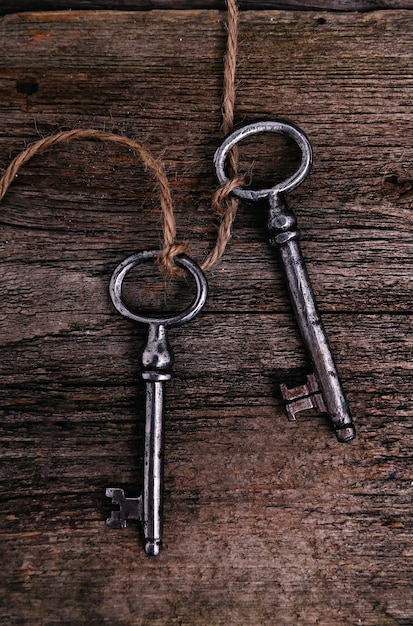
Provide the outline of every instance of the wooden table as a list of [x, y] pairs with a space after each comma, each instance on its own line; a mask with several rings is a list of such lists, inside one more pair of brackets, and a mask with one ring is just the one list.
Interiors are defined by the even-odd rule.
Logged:
[[[1, 622], [8, 625], [82, 624], [211, 626], [220, 625], [339, 625], [388, 626], [413, 624], [412, 423], [413, 314], [412, 13], [407, 9], [368, 12], [247, 11], [241, 15], [236, 124], [271, 117], [293, 121], [307, 133], [315, 149], [315, 164], [310, 178], [289, 197], [303, 234], [302, 246], [322, 316], [356, 423], [358, 438], [350, 444], [338, 444], [324, 416], [303, 414], [295, 423], [287, 422], [276, 386], [303, 373], [308, 364], [291, 312], [278, 260], [267, 244], [261, 211], [241, 205], [231, 242], [221, 263], [209, 274], [210, 298], [202, 315], [172, 336], [176, 355], [175, 376], [167, 391], [164, 549], [158, 560], [145, 557], [137, 525], [118, 532], [104, 526], [112, 506], [105, 496], [105, 486], [140, 487], [144, 390], [138, 379], [138, 355], [145, 331], [120, 317], [111, 305], [106, 287], [115, 265], [133, 251], [160, 247], [161, 231], [157, 186], [130, 152], [109, 144], [80, 141], [48, 151], [25, 165], [1, 205], [1, 463], [2, 515]], [[3, 167], [30, 142], [63, 129], [95, 127], [137, 138], [164, 162], [173, 191], [179, 237], [189, 243], [194, 259], [202, 260], [217, 236], [209, 200], [216, 185], [211, 160], [219, 141], [225, 13], [211, 10], [121, 12], [73, 11], [8, 14], [0, 21], [0, 148]], [[189, 286], [154, 277], [143, 288], [149, 306], [162, 306], [165, 282], [172, 307], [191, 297]], [[273, 144], [257, 162], [264, 180], [271, 179]], [[257, 141], [241, 154], [243, 167], [248, 169], [260, 147]]]

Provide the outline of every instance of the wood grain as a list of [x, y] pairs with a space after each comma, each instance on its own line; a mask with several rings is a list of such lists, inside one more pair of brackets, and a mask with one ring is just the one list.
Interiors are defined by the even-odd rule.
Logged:
[[[309, 179], [288, 198], [303, 232], [302, 246], [326, 328], [358, 429], [358, 438], [348, 446], [338, 444], [323, 416], [303, 416], [295, 423], [287, 423], [277, 392], [277, 382], [300, 377], [308, 364], [292, 318], [278, 260], [268, 246], [259, 209], [242, 205], [224, 261], [209, 274], [210, 298], [200, 317], [171, 336], [176, 355], [175, 377], [167, 389], [165, 547], [158, 561], [145, 558], [136, 526], [119, 533], [104, 527], [111, 506], [104, 496], [106, 486], [140, 487], [144, 391], [138, 380], [138, 356], [144, 330], [122, 319], [111, 307], [106, 289], [112, 270], [123, 257], [139, 249], [158, 248], [161, 233], [156, 185], [131, 154], [114, 146], [80, 141], [35, 157], [21, 172], [1, 205], [1, 465], [2, 518], [1, 621], [6, 624], [227, 625], [337, 625], [391, 626], [413, 624], [412, 563], [412, 292], [412, 67], [411, 50], [412, 14], [407, 11], [342, 14], [252, 11], [242, 14], [238, 73], [237, 124], [263, 118], [285, 118], [304, 128], [315, 148], [315, 167]], [[215, 185], [211, 158], [219, 142], [222, 60], [225, 43], [224, 14], [215, 11], [73, 12], [9, 15], [0, 22], [0, 148], [3, 167], [28, 143], [57, 130], [76, 127], [104, 128], [141, 139], [165, 164], [173, 188], [179, 236], [189, 242], [195, 259], [203, 259], [216, 235], [209, 200]], [[140, 296], [150, 308], [179, 307], [191, 297], [191, 287], [146, 274], [139, 279]], [[271, 181], [282, 146], [263, 139], [242, 150], [241, 165], [257, 180]], [[130, 298], [138, 298], [131, 284]]]
[[[142, 11], [162, 9], [175, 10], [184, 10], [205, 9], [226, 10], [225, 0], [91, 0], [2, 0], [0, 7], [0, 15], [29, 11], [72, 10], [117, 10]], [[413, 0], [268, 0], [264, 1], [250, 0], [238, 0], [239, 10], [251, 10], [255, 11], [281, 9], [288, 9], [342, 11], [366, 11], [384, 9], [413, 9]]]

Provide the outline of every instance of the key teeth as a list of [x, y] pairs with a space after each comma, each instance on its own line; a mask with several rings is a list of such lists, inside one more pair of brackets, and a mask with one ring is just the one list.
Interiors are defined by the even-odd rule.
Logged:
[[[126, 528], [126, 521], [123, 517], [122, 510], [117, 511], [111, 511], [111, 517], [106, 519], [106, 523], [110, 528], [115, 529], [121, 529]], [[112, 499], [112, 504], [118, 504], [120, 507], [124, 499], [124, 492], [122, 489], [112, 488], [106, 488], [106, 496]]]
[[304, 384], [297, 386], [293, 388], [288, 388], [284, 383], [280, 385], [281, 393], [283, 397], [287, 402], [294, 401], [301, 398], [321, 391], [317, 380], [314, 373], [306, 375], [306, 381]]
[[301, 398], [298, 399], [286, 404], [285, 409], [286, 407], [287, 417], [289, 421], [296, 421], [296, 414], [308, 410], [313, 409], [317, 409], [321, 413], [326, 413], [326, 408], [321, 394], [314, 394], [314, 395]]
[[112, 504], [118, 505], [120, 510], [118, 511], [112, 511], [110, 518], [107, 518], [106, 523], [109, 527], [116, 529], [126, 528], [127, 522], [129, 519], [141, 521], [142, 519], [142, 497], [134, 498], [129, 498], [125, 497], [124, 490], [119, 488], [106, 488], [106, 496], [112, 499]]
[[286, 407], [287, 416], [289, 421], [296, 421], [296, 413], [315, 408], [321, 413], [326, 413], [327, 411], [317, 380], [314, 374], [308, 374], [306, 383], [297, 387], [290, 389], [284, 384], [279, 385], [282, 396], [286, 403]]
[[112, 503], [115, 504], [121, 504], [125, 498], [124, 494], [124, 490], [119, 488], [106, 488], [106, 492], [105, 493], [107, 498], [112, 498]]
[[118, 530], [121, 529], [126, 528], [126, 520], [123, 519], [120, 511], [112, 511], [111, 513], [111, 517], [106, 519], [106, 523], [110, 528]]
[[[306, 383], [297, 387], [290, 389], [284, 384], [279, 385], [282, 396], [286, 403], [285, 407], [289, 421], [295, 421], [297, 413], [311, 409], [316, 409], [321, 413], [329, 415], [320, 389], [316, 378], [314, 374], [308, 374]], [[333, 421], [333, 425], [337, 438], [340, 443], [346, 443], [351, 441], [355, 438], [356, 434], [355, 428], [350, 417], [347, 418], [351, 421], [344, 420], [335, 426]], [[344, 412], [349, 416], [347, 405]]]

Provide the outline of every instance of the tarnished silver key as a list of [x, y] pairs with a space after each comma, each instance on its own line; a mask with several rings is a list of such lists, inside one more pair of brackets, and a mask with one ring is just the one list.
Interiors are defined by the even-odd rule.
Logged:
[[208, 289], [204, 274], [195, 262], [185, 255], [176, 256], [176, 262], [194, 277], [197, 293], [191, 305], [181, 313], [170, 317], [148, 317], [132, 311], [126, 306], [122, 294], [122, 284], [129, 271], [138, 265], [151, 261], [155, 261], [159, 253], [155, 251], [145, 251], [126, 258], [114, 271], [110, 283], [109, 291], [114, 305], [121, 314], [132, 320], [149, 326], [147, 341], [141, 356], [142, 378], [146, 383], [146, 406], [144, 460], [143, 493], [139, 498], [127, 498], [121, 488], [106, 488], [106, 495], [111, 498], [113, 503], [119, 506], [119, 511], [113, 511], [106, 523], [113, 528], [124, 528], [129, 519], [142, 521], [146, 555], [156, 556], [160, 553], [162, 538], [162, 506], [164, 443], [164, 383], [172, 378], [173, 353], [168, 340], [167, 332], [169, 328], [181, 326], [192, 319], [200, 312], [206, 301]]
[[355, 430], [334, 362], [316, 305], [314, 295], [304, 262], [298, 241], [299, 235], [295, 216], [285, 203], [284, 195], [301, 184], [310, 171], [312, 163], [312, 150], [310, 142], [301, 130], [289, 124], [278, 121], [263, 121], [248, 125], [234, 132], [227, 137], [215, 153], [214, 162], [217, 177], [221, 184], [227, 183], [228, 179], [225, 170], [227, 156], [233, 147], [239, 142], [249, 136], [267, 132], [281, 134], [294, 140], [301, 151], [301, 162], [296, 172], [288, 178], [270, 188], [255, 190], [239, 186], [232, 191], [235, 196], [248, 201], [265, 203], [268, 211], [267, 225], [270, 238], [270, 244], [278, 247], [286, 277], [293, 308], [303, 340], [313, 364], [314, 373], [308, 377], [306, 383], [293, 389], [288, 389], [285, 385], [281, 385], [281, 392], [285, 401], [289, 419], [295, 419], [296, 413], [312, 408], [328, 414], [339, 441], [346, 442], [354, 438]]

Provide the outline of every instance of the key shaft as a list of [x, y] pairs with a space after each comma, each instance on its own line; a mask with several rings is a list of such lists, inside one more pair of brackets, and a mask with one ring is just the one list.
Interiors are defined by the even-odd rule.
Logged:
[[142, 378], [146, 383], [145, 443], [144, 448], [143, 504], [142, 524], [145, 543], [145, 553], [151, 556], [156, 556], [160, 553], [162, 538], [163, 482], [164, 454], [164, 402], [165, 382], [171, 379], [172, 375], [169, 371], [173, 363], [173, 352], [168, 340], [167, 330], [162, 324], [150, 323], [147, 342], [142, 353]]
[[163, 504], [162, 500], [163, 486], [164, 444], [164, 380], [146, 381], [146, 411], [145, 434], [144, 467], [143, 510], [142, 522], [145, 541], [145, 553], [151, 556], [157, 556], [160, 551], [162, 536], [162, 512]]

